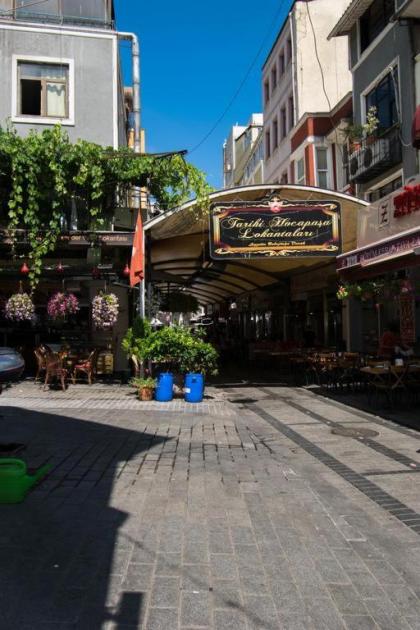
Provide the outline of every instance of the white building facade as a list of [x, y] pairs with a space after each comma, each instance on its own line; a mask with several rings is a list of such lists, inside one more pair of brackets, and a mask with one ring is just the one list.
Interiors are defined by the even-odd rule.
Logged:
[[[229, 188], [250, 183], [255, 179], [261, 178], [261, 181], [256, 181], [256, 183], [262, 183], [262, 164], [263, 158], [261, 154], [261, 143], [263, 124], [263, 115], [260, 113], [255, 113], [251, 115], [248, 124], [244, 126], [238, 125], [233, 126], [229, 135], [223, 146], [223, 188]], [[259, 152], [255, 150], [259, 148]]]
[[327, 36], [348, 3], [348, 0], [296, 0], [271, 50], [263, 67], [262, 83], [264, 111], [264, 183], [299, 183], [318, 186], [326, 180], [321, 176], [322, 182], [317, 183], [315, 174], [333, 166], [332, 155], [318, 150], [323, 163], [317, 166], [315, 144], [326, 146], [324, 137], [308, 136], [306, 144], [314, 144], [314, 150], [300, 155], [296, 154], [296, 143], [291, 143], [297, 127], [308, 112], [312, 115], [329, 113], [351, 92], [352, 80], [348, 65], [348, 47], [345, 37], [329, 41]]

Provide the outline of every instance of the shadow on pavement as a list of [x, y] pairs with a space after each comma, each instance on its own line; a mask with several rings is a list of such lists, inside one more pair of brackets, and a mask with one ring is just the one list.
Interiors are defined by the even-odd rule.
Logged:
[[[2, 630], [16, 629], [75, 628], [94, 630], [105, 627], [107, 621], [113, 622], [115, 628], [138, 625], [142, 614], [142, 591], [126, 577], [132, 546], [118, 533], [129, 514], [114, 506], [123, 504], [112, 492], [115, 481], [130, 458], [167, 439], [149, 434], [97, 422], [55, 414], [9, 407], [3, 408], [0, 423], [0, 442], [21, 442], [27, 446], [21, 456], [32, 469], [48, 462], [53, 464], [52, 473], [19, 505], [0, 505], [0, 626]], [[127, 491], [133, 479], [127, 474]]]

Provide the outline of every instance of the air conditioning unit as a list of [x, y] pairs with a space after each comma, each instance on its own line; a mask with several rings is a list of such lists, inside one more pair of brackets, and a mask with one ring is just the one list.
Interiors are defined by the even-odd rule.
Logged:
[[360, 149], [350, 154], [348, 159], [349, 177], [350, 181], [356, 180], [360, 174], [360, 173], [364, 171], [363, 163], [361, 158], [362, 158], [363, 153]]
[[379, 139], [371, 144], [366, 146], [362, 152], [362, 163], [365, 171], [369, 170], [374, 167], [380, 164], [384, 161], [388, 159], [390, 146], [389, 145], [389, 139]]
[[348, 161], [349, 175], [350, 181], [362, 180], [372, 171], [388, 160], [390, 155], [390, 142], [388, 138], [376, 140], [369, 144], [364, 142], [363, 147], [349, 155]]

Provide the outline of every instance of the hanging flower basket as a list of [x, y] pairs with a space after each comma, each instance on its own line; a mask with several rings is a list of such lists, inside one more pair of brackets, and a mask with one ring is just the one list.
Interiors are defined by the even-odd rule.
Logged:
[[71, 293], [67, 294], [62, 292], [56, 292], [49, 300], [47, 306], [47, 311], [50, 318], [54, 320], [64, 320], [68, 315], [72, 315], [78, 312], [79, 308], [79, 303], [77, 297]]
[[31, 298], [26, 292], [21, 292], [12, 295], [6, 302], [5, 311], [5, 316], [8, 320], [19, 322], [26, 321], [30, 321], [33, 317], [35, 313], [35, 307]]
[[92, 300], [92, 318], [95, 328], [99, 330], [109, 330], [114, 326], [118, 318], [119, 302], [117, 296], [111, 293], [105, 293], [101, 292]]

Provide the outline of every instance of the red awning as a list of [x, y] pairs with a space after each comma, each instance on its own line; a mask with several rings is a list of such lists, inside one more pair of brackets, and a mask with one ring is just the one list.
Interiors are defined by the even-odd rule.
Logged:
[[420, 105], [418, 105], [413, 119], [412, 130], [412, 141], [413, 147], [417, 148], [415, 149], [420, 149]]

